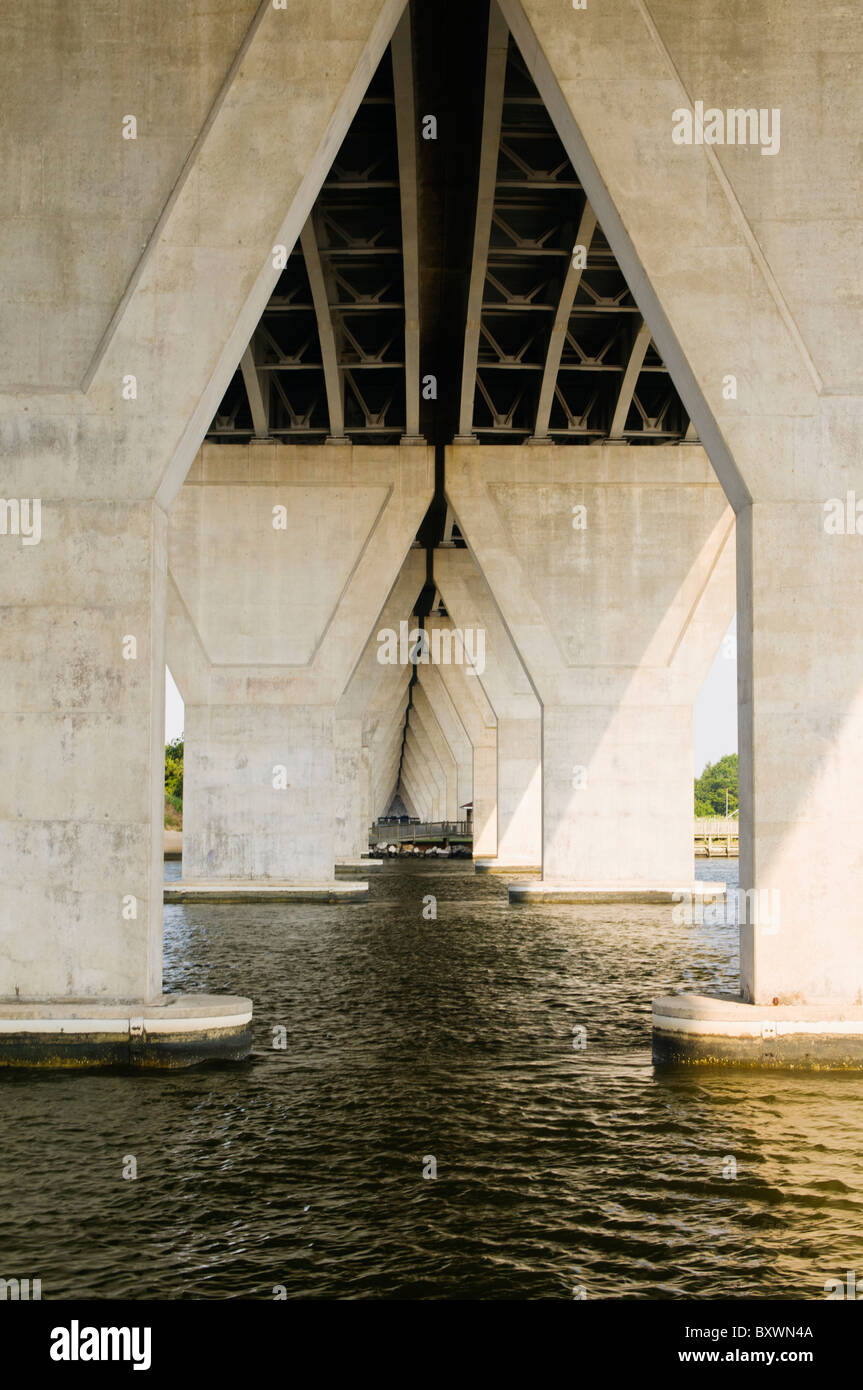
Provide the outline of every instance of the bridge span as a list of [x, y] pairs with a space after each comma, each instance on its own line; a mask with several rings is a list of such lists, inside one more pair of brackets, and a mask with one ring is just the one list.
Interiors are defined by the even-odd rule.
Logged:
[[[705, 29], [686, 6], [503, 0], [464, 5], [452, 37], [422, 0], [361, 0], [335, 5], [162, 5], [147, 40], [173, 59], [156, 81], [143, 37], [109, 43], [90, 61], [83, 0], [81, 29], [20, 6], [10, 73], [0, 368], [2, 666], [0, 883], [0, 1062], [175, 1064], [250, 1051], [251, 999], [162, 993], [164, 679], [167, 662], [186, 704], [181, 896], [248, 892], [321, 904], [369, 892], [365, 879], [337, 884], [336, 869], [368, 853], [368, 826], [400, 807], [425, 827], [456, 825], [469, 802], [475, 864], [511, 877], [507, 902], [662, 902], [706, 892], [693, 867], [693, 705], [737, 609], [740, 789], [739, 868], [745, 903], [781, 902], [781, 917], [741, 922], [739, 997], [684, 995], [655, 1003], [656, 1061], [858, 1067], [863, 1061], [863, 799], [863, 646], [858, 635], [863, 556], [854, 483], [863, 451], [862, 214], [846, 141], [861, 107], [859, 71], [821, 91], [845, 46], [813, 0], [790, 7], [781, 42], [742, 46], [731, 7], [718, 7]], [[767, 145], [688, 140], [680, 112], [738, 109], [738, 135], [784, 105]], [[33, 100], [71, 71], [60, 107]], [[733, 852], [730, 828], [704, 842]]]

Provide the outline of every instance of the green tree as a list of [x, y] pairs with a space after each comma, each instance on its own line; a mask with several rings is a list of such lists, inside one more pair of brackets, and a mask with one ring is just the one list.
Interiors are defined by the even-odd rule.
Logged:
[[736, 753], [726, 755], [713, 764], [708, 764], [699, 778], [695, 779], [694, 786], [695, 816], [724, 816], [726, 807], [726, 787], [728, 791], [728, 810], [730, 814], [738, 809], [738, 757]]
[[165, 792], [166, 798], [178, 812], [182, 812], [183, 782], [183, 764], [184, 742], [181, 736], [165, 746]]

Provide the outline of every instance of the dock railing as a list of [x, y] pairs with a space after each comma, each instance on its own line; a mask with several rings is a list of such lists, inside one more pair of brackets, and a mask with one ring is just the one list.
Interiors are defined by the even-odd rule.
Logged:
[[381, 824], [375, 823], [370, 829], [370, 842], [374, 844], [387, 843], [398, 844], [447, 839], [472, 839], [472, 823], [468, 821], [444, 821], [431, 823], [417, 822]]
[[718, 856], [728, 856], [738, 853], [739, 820], [735, 817], [695, 817], [695, 855]]
[[[473, 828], [471, 821], [443, 821], [439, 822], [396, 822], [384, 824], [376, 823], [370, 827], [369, 838], [371, 844], [391, 843], [396, 845], [454, 839], [471, 841]], [[737, 851], [739, 825], [736, 817], [700, 817], [694, 819], [694, 837], [696, 853], [711, 855], [722, 855]]]

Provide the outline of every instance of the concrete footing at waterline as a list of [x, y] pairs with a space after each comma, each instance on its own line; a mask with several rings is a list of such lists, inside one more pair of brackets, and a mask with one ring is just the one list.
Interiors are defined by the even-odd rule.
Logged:
[[344, 859], [335, 864], [335, 873], [337, 878], [363, 878], [366, 874], [380, 872], [383, 866], [383, 860], [379, 858], [368, 858], [359, 857], [351, 859]]
[[368, 897], [368, 885], [367, 881], [291, 882], [274, 880], [266, 881], [204, 881], [181, 880], [164, 885], [164, 904], [191, 903], [236, 903], [295, 902], [333, 904], [367, 901]]
[[657, 999], [652, 1006], [653, 1063], [658, 1066], [698, 1065], [795, 1070], [863, 1070], [863, 1004], [843, 1004], [834, 999], [804, 1004], [750, 1004], [734, 996], [680, 995]]
[[613, 903], [654, 904], [679, 903], [684, 897], [701, 905], [724, 901], [726, 894], [725, 882], [692, 881], [684, 883], [642, 882], [637, 881], [609, 883], [556, 880], [542, 880], [538, 882], [516, 882], [509, 885], [509, 903], [560, 903], [593, 904]]
[[542, 871], [541, 865], [522, 865], [498, 861], [490, 856], [474, 859], [474, 869], [476, 874], [486, 874], [505, 875], [513, 877], [541, 875]]
[[246, 1058], [252, 1049], [252, 1001], [242, 996], [167, 995], [154, 1002], [41, 1001], [30, 1003], [0, 1001], [0, 1067], [77, 1068], [99, 1066], [134, 1066], [144, 1068], [173, 1069], [208, 1061], [237, 1061]]

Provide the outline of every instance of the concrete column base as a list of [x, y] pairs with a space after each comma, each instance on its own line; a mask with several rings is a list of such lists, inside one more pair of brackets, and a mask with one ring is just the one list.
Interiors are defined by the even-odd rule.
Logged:
[[205, 903], [277, 902], [284, 901], [334, 903], [365, 901], [368, 897], [368, 883], [364, 881], [307, 883], [302, 882], [241, 880], [233, 881], [182, 880], [164, 885], [164, 903]]
[[492, 874], [516, 876], [521, 875], [541, 875], [542, 871], [541, 865], [522, 865], [487, 857], [474, 858], [474, 869], [477, 874]]
[[356, 877], [360, 878], [369, 873], [375, 873], [382, 869], [383, 862], [382, 858], [371, 858], [358, 857], [342, 859], [335, 864], [335, 873], [337, 877], [346, 878]]
[[655, 1065], [729, 1065], [754, 1068], [780, 1068], [792, 1070], [863, 1070], [863, 1004], [842, 1004], [834, 999], [808, 1004], [753, 1005], [733, 996], [678, 995], [657, 999], [653, 1005], [653, 1061]]
[[606, 883], [543, 879], [537, 883], [514, 883], [508, 886], [510, 903], [533, 902], [572, 903], [672, 903], [681, 899], [681, 895], [687, 895], [689, 899], [704, 904], [725, 900], [726, 886], [724, 882], [693, 881], [674, 883], [667, 882], [625, 881]]
[[180, 1068], [208, 1060], [242, 1060], [252, 1050], [252, 1000], [243, 997], [206, 995], [167, 995], [152, 1003], [118, 1003], [68, 1000], [28, 1003], [0, 1001], [0, 1066], [67, 1067], [126, 1065], [153, 1068]]

